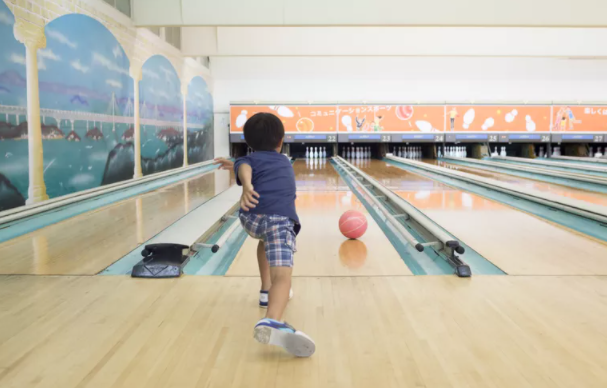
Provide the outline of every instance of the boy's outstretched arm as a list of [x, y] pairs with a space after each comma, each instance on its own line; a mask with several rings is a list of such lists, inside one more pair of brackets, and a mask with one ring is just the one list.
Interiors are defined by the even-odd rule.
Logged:
[[234, 162], [225, 158], [221, 157], [219, 157], [214, 159], [213, 164], [215, 165], [219, 165], [219, 169], [222, 170], [232, 170], [234, 167]]
[[243, 192], [241, 198], [240, 205], [243, 210], [248, 211], [253, 208], [255, 208], [258, 203], [259, 194], [255, 192], [252, 183], [252, 169], [250, 165], [242, 162], [238, 168], [237, 174], [243, 188]]

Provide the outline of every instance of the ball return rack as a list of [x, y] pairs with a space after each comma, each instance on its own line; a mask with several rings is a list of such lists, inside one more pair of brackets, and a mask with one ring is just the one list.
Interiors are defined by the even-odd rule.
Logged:
[[[146, 243], [141, 251], [143, 259], [134, 266], [131, 272], [131, 277], [142, 278], [171, 278], [180, 277], [190, 258], [197, 252], [204, 249], [210, 249], [214, 253], [218, 252], [234, 232], [240, 227], [240, 223], [235, 220], [239, 205], [239, 200], [242, 190], [236, 186], [233, 186], [190, 212]], [[224, 229], [214, 243], [210, 241], [212, 237], [216, 237], [223, 227]], [[233, 221], [229, 227], [224, 228], [229, 221]]]

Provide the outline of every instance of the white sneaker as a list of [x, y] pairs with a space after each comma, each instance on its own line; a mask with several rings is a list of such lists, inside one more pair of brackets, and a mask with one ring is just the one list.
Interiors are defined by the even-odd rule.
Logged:
[[[268, 304], [268, 291], [260, 291], [259, 306], [259, 307], [263, 308], [267, 308]], [[290, 289], [289, 296], [289, 300], [291, 300], [293, 296], [293, 291], [294, 290]]]
[[313, 340], [303, 332], [297, 330], [288, 324], [271, 319], [265, 318], [257, 322], [254, 331], [254, 338], [259, 342], [263, 344], [268, 344], [282, 347], [287, 351], [297, 357], [309, 357], [315, 353], [315, 344]]

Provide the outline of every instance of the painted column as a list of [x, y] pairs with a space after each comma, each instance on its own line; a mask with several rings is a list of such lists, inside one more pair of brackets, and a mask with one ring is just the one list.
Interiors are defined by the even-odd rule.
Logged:
[[41, 128], [40, 113], [38, 71], [37, 50], [46, 47], [46, 40], [43, 27], [39, 26], [20, 20], [16, 20], [14, 27], [14, 35], [17, 40], [25, 45], [26, 51], [27, 114], [28, 130], [29, 174], [29, 182], [27, 204], [39, 203], [49, 198], [46, 192], [44, 177], [42, 134]]
[[142, 78], [142, 66], [140, 63], [132, 62], [130, 69], [130, 74], [134, 81], [134, 167], [134, 178], [139, 178], [143, 176], [141, 162], [141, 142], [140, 119], [139, 89], [139, 83]]
[[188, 87], [185, 83], [181, 88], [183, 99], [183, 146], [184, 152], [183, 163], [183, 167], [187, 167], [189, 163], [188, 162], [188, 141], [187, 118], [187, 97]]

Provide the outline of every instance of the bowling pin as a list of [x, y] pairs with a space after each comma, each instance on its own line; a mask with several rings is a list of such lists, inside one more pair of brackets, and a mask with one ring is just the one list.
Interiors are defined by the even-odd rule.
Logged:
[[438, 147], [437, 152], [437, 158], [442, 158], [441, 147]]
[[601, 147], [597, 147], [597, 151], [594, 156], [596, 158], [601, 158], [603, 155], [601, 151]]
[[507, 156], [506, 152], [506, 148], [505, 146], [503, 147], [502, 148], [500, 156], [505, 157]]
[[465, 146], [464, 149], [463, 154], [464, 158], [467, 158], [467, 149]]
[[309, 147], [306, 147], [306, 151], [305, 156], [307, 160], [309, 157]]

